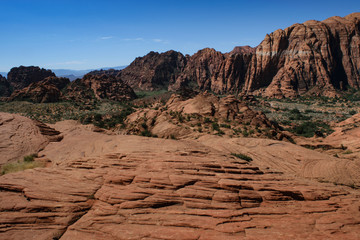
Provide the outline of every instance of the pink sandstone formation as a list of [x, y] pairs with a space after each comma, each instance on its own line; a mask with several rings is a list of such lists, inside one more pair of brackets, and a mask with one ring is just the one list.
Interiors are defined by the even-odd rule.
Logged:
[[[47, 168], [39, 168], [0, 176], [0, 239], [9, 239], [184, 239], [358, 239], [360, 235], [360, 195], [358, 191], [345, 186], [315, 181], [313, 176], [308, 178], [294, 173], [302, 167], [293, 163], [327, 158], [321, 154], [289, 143], [259, 139], [233, 139], [214, 136], [205, 136], [197, 140], [182, 140], [160, 139], [135, 136], [115, 135], [94, 132], [90, 126], [83, 126], [73, 121], [64, 121], [51, 126], [63, 133], [64, 139], [60, 142], [50, 143], [39, 155], [50, 160], [53, 165]], [[274, 160], [280, 156], [289, 165], [281, 171], [265, 160], [269, 158]], [[248, 154], [254, 159], [251, 163], [230, 154], [231, 152]], [[255, 147], [264, 144], [260, 149]]]

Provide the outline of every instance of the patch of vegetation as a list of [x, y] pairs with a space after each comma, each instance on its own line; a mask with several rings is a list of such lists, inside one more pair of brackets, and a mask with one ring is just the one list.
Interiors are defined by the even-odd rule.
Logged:
[[248, 137], [249, 135], [249, 133], [245, 128], [242, 132], [242, 133], [244, 137]]
[[228, 124], [220, 124], [220, 127], [225, 128], [231, 129], [230, 128], [232, 127]]
[[289, 120], [310, 120], [311, 118], [311, 117], [303, 115], [297, 108], [295, 108], [291, 110], [290, 113]]
[[349, 113], [351, 115], [355, 115], [357, 112], [354, 110], [350, 110]]
[[39, 167], [44, 167], [44, 164], [39, 162], [33, 161], [29, 161], [30, 157], [29, 159], [28, 157], [26, 162], [24, 157], [24, 161], [20, 161], [15, 163], [8, 163], [3, 165], [1, 169], [1, 175], [2, 175], [15, 172], [23, 171], [27, 169], [31, 169]]
[[91, 113], [82, 115], [79, 119], [81, 123], [86, 124], [91, 124], [91, 123], [98, 127], [108, 129], [114, 128], [115, 126], [120, 125], [123, 127], [125, 126], [124, 121], [128, 115], [129, 115], [134, 112], [134, 108], [131, 106], [127, 105], [122, 109], [118, 112], [112, 113], [106, 113], [102, 115], [103, 114], [95, 113], [96, 114]]
[[212, 129], [215, 131], [220, 131], [220, 127], [218, 123], [213, 122], [212, 125]]
[[317, 135], [325, 134], [327, 135], [332, 133], [333, 131], [328, 124], [319, 121], [317, 122], [306, 121], [293, 127], [294, 128], [285, 129], [287, 130], [296, 134], [296, 135], [303, 136], [307, 138], [312, 137], [316, 134]]
[[26, 162], [32, 162], [35, 160], [33, 159], [37, 157], [37, 154], [32, 154], [30, 155], [24, 156], [23, 161]]
[[206, 123], [210, 123], [213, 122], [209, 119], [211, 118], [205, 117], [203, 122], [206, 124]]
[[241, 153], [232, 153], [230, 154], [238, 158], [239, 158], [248, 162], [251, 162], [253, 159], [251, 157]]

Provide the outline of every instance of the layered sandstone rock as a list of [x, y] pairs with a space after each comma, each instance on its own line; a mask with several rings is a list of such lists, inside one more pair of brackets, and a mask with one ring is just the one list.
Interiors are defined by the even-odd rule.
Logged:
[[42, 68], [31, 66], [29, 67], [22, 66], [18, 67], [15, 67], [11, 69], [7, 76], [7, 78], [14, 90], [19, 90], [30, 85], [32, 83], [38, 82], [48, 77], [55, 77], [55, 75], [51, 70], [47, 70]]
[[173, 84], [178, 76], [182, 71], [186, 63], [186, 59], [181, 53], [174, 51], [170, 51], [160, 54], [156, 52], [151, 52], [143, 57], [136, 58], [129, 66], [124, 69], [119, 73], [119, 77], [126, 83], [130, 86], [135, 89], [147, 90], [166, 89], [169, 84]]
[[68, 100], [72, 100], [80, 102], [93, 100], [96, 99], [100, 100], [102, 99], [106, 99], [118, 101], [127, 101], [136, 98], [136, 95], [131, 87], [130, 87], [117, 77], [110, 75], [98, 75], [86, 74], [82, 79], [78, 79], [72, 82], [66, 89], [64, 99]]
[[20, 101], [24, 100], [31, 101], [36, 103], [40, 103], [57, 102], [61, 99], [62, 95], [61, 90], [67, 86], [70, 82], [68, 78], [48, 77], [38, 82], [33, 82], [28, 86], [20, 90], [15, 90], [7, 100], [10, 101], [16, 101], [14, 100]]
[[329, 96], [335, 96], [337, 90], [345, 90], [349, 87], [358, 89], [360, 82], [360, 57], [360, 13], [354, 13], [343, 18], [339, 17], [333, 17], [321, 22], [317, 21], [308, 21], [302, 24], [295, 24], [284, 30], [280, 29], [266, 36], [263, 42], [257, 47], [256, 52], [252, 59], [247, 75], [246, 80], [245, 90], [251, 92], [262, 88], [266, 88], [265, 95], [272, 97], [295, 97], [306, 93], [311, 94]]
[[[133, 136], [108, 135], [92, 132], [84, 132], [84, 127], [74, 126], [70, 122], [58, 122], [55, 126], [64, 131], [64, 140], [48, 146], [42, 153], [55, 164], [50, 167], [0, 176], [0, 239], [7, 239], [154, 239], [288, 239], [292, 238], [305, 239], [357, 239], [360, 234], [359, 194], [357, 190], [328, 183], [321, 183], [292, 175], [284, 168], [284, 172], [258, 167], [258, 163], [266, 164], [267, 160], [282, 156], [283, 165], [288, 162], [289, 169], [301, 168], [293, 163], [311, 160], [318, 161], [321, 157], [310, 150], [282, 142], [267, 140], [262, 144], [263, 148], [256, 147], [264, 140], [254, 139], [241, 141], [234, 139], [211, 136], [200, 141], [158, 139]], [[253, 157], [253, 162], [248, 162], [231, 155], [229, 151], [244, 152]]]

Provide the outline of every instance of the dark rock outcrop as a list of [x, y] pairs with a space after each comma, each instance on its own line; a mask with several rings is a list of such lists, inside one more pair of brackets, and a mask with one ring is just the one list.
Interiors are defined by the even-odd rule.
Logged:
[[6, 78], [1, 75], [0, 76], [0, 97], [6, 97], [10, 96], [11, 92], [11, 88], [10, 84], [7, 80]]
[[74, 81], [66, 88], [65, 93], [64, 99], [69, 100], [80, 102], [89, 101], [97, 99], [97, 100], [106, 99], [118, 101], [123, 101], [135, 99], [136, 95], [131, 87], [124, 83], [120, 78], [109, 75], [98, 75], [86, 74], [82, 79], [78, 79]]
[[122, 80], [134, 89], [149, 90], [163, 89], [167, 89], [169, 84], [173, 84], [182, 71], [186, 64], [186, 59], [181, 53], [174, 51], [168, 51], [164, 53], [151, 52], [145, 56], [137, 58], [126, 68], [122, 70], [119, 75]]
[[88, 74], [95, 75], [104, 75], [102, 74], [116, 76], [122, 71], [120, 70], [113, 69], [109, 69], [105, 70], [101, 69], [99, 70], [95, 70], [88, 73]]
[[38, 103], [56, 102], [60, 100], [62, 95], [61, 91], [64, 87], [70, 83], [69, 79], [65, 78], [52, 77], [48, 77], [38, 82], [33, 82], [28, 86], [20, 90], [14, 91], [8, 99], [8, 101], [21, 101], [25, 100]]
[[336, 95], [337, 90], [345, 90], [349, 87], [359, 89], [360, 79], [360, 13], [353, 13], [343, 18], [339, 17], [332, 17], [321, 22], [317, 21], [308, 21], [302, 24], [295, 24], [284, 30], [280, 29], [266, 36], [262, 43], [256, 48], [256, 53], [253, 57], [247, 74], [245, 89], [249, 93], [266, 87], [264, 95], [272, 97], [295, 97], [299, 95], [308, 94], [322, 95], [331, 97]]
[[14, 90], [19, 90], [28, 86], [32, 83], [41, 81], [42, 80], [48, 77], [55, 77], [55, 75], [51, 70], [47, 70], [42, 68], [40, 69], [39, 67], [31, 66], [30, 67], [20, 66], [21, 67], [16, 67], [12, 68], [8, 74], [7, 78]]

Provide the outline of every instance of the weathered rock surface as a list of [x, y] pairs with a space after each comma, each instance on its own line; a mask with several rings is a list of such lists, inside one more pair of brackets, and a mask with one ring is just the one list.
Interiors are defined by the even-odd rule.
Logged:
[[[315, 149], [320, 152], [331, 156], [328, 161], [319, 161], [312, 163], [310, 161], [311, 166], [310, 169], [322, 169], [322, 172], [332, 177], [327, 179], [332, 182], [337, 182], [339, 177], [337, 173], [345, 171], [348, 173], [341, 177], [341, 183], [356, 187], [360, 187], [360, 183], [351, 181], [349, 178], [360, 177], [360, 144], [359, 140], [360, 136], [360, 114], [355, 114], [354, 116], [339, 123], [337, 123], [333, 126], [334, 132], [325, 138], [319, 138], [301, 139], [303, 138], [296, 139], [297, 144]], [[329, 166], [332, 165], [332, 169], [324, 171], [323, 165]], [[310, 170], [309, 172], [315, 170]]]
[[11, 92], [11, 88], [10, 84], [7, 80], [6, 78], [1, 75], [0, 76], [0, 97], [6, 97], [10, 96]]
[[31, 66], [28, 67], [22, 66], [18, 67], [15, 67], [11, 69], [7, 76], [7, 78], [14, 90], [19, 90], [28, 86], [32, 83], [38, 82], [48, 77], [55, 77], [55, 75], [51, 70], [47, 70], [42, 68]]
[[28, 86], [22, 89], [14, 91], [11, 95], [7, 100], [10, 101], [21, 101], [25, 100], [30, 101], [37, 103], [58, 102], [62, 97], [61, 90], [67, 86], [70, 82], [68, 78], [48, 77], [38, 82], [33, 82]]
[[[304, 239], [358, 239], [360, 235], [360, 194], [358, 190], [326, 183], [315, 182], [277, 171], [259, 169], [255, 162], [261, 153], [261, 148], [257, 150], [252, 164], [213, 147], [228, 146], [232, 142], [223, 142], [210, 146], [211, 139], [224, 139], [212, 136], [204, 145], [201, 141], [156, 139], [133, 136], [106, 135], [85, 130], [85, 126], [71, 125], [72, 121], [58, 123], [54, 126], [64, 131], [64, 140], [58, 143], [52, 143], [42, 152], [55, 164], [50, 168], [28, 170], [0, 177], [0, 239], [49, 239], [53, 238], [68, 239], [287, 239], [291, 238]], [[297, 146], [287, 148], [286, 143], [277, 149], [278, 153], [292, 158], [292, 149], [303, 149]], [[238, 142], [236, 151], [244, 150], [244, 146]], [[75, 141], [72, 136], [81, 137], [87, 141]], [[84, 153], [82, 157], [74, 157], [75, 151]], [[272, 141], [268, 148], [280, 142]], [[97, 145], [103, 140], [104, 149]], [[63, 151], [71, 146], [72, 151]]]
[[0, 166], [8, 162], [19, 160], [24, 156], [36, 153], [45, 147], [49, 142], [53, 141], [57, 141], [61, 140], [61, 136], [59, 132], [39, 122], [34, 121], [25, 117], [19, 115], [6, 113], [0, 113]]
[[[219, 98], [212, 94], [205, 92], [199, 94], [193, 98], [185, 100], [179, 95], [174, 94], [163, 107], [158, 104], [153, 108], [140, 109], [129, 116], [126, 121], [128, 133], [144, 134], [146, 130], [159, 137], [196, 138], [202, 135], [210, 133], [217, 134], [236, 135], [240, 132], [239, 128], [243, 127], [245, 132], [252, 129], [254, 136], [263, 137], [267, 134], [271, 138], [282, 139], [286, 136], [282, 134], [273, 123], [269, 121], [265, 114], [255, 111], [248, 107], [246, 103], [231, 95], [223, 98]], [[261, 133], [261, 129], [272, 129], [271, 132], [265, 132]]]
[[130, 86], [135, 89], [147, 90], [166, 89], [168, 88], [169, 84], [173, 84], [178, 76], [181, 72], [186, 64], [186, 59], [181, 53], [174, 51], [169, 51], [160, 54], [156, 52], [151, 52], [143, 57], [136, 58], [129, 66], [124, 69], [119, 73], [119, 77], [126, 83]]
[[82, 79], [78, 79], [72, 82], [67, 87], [65, 93], [64, 99], [69, 100], [77, 101], [79, 102], [88, 101], [96, 99], [106, 99], [118, 101], [125, 101], [135, 99], [136, 95], [131, 87], [130, 87], [119, 78], [111, 75], [98, 75], [86, 74]]
[[265, 95], [272, 97], [295, 97], [306, 93], [334, 97], [336, 94], [336, 90], [344, 90], [349, 87], [358, 89], [360, 82], [360, 57], [360, 13], [353, 13], [343, 18], [339, 17], [332, 17], [321, 22], [312, 20], [301, 24], [295, 24], [284, 30], [280, 29], [266, 36], [262, 43], [257, 47], [256, 52], [252, 59], [247, 75], [246, 80], [245, 90], [251, 92], [262, 88], [266, 88]]

